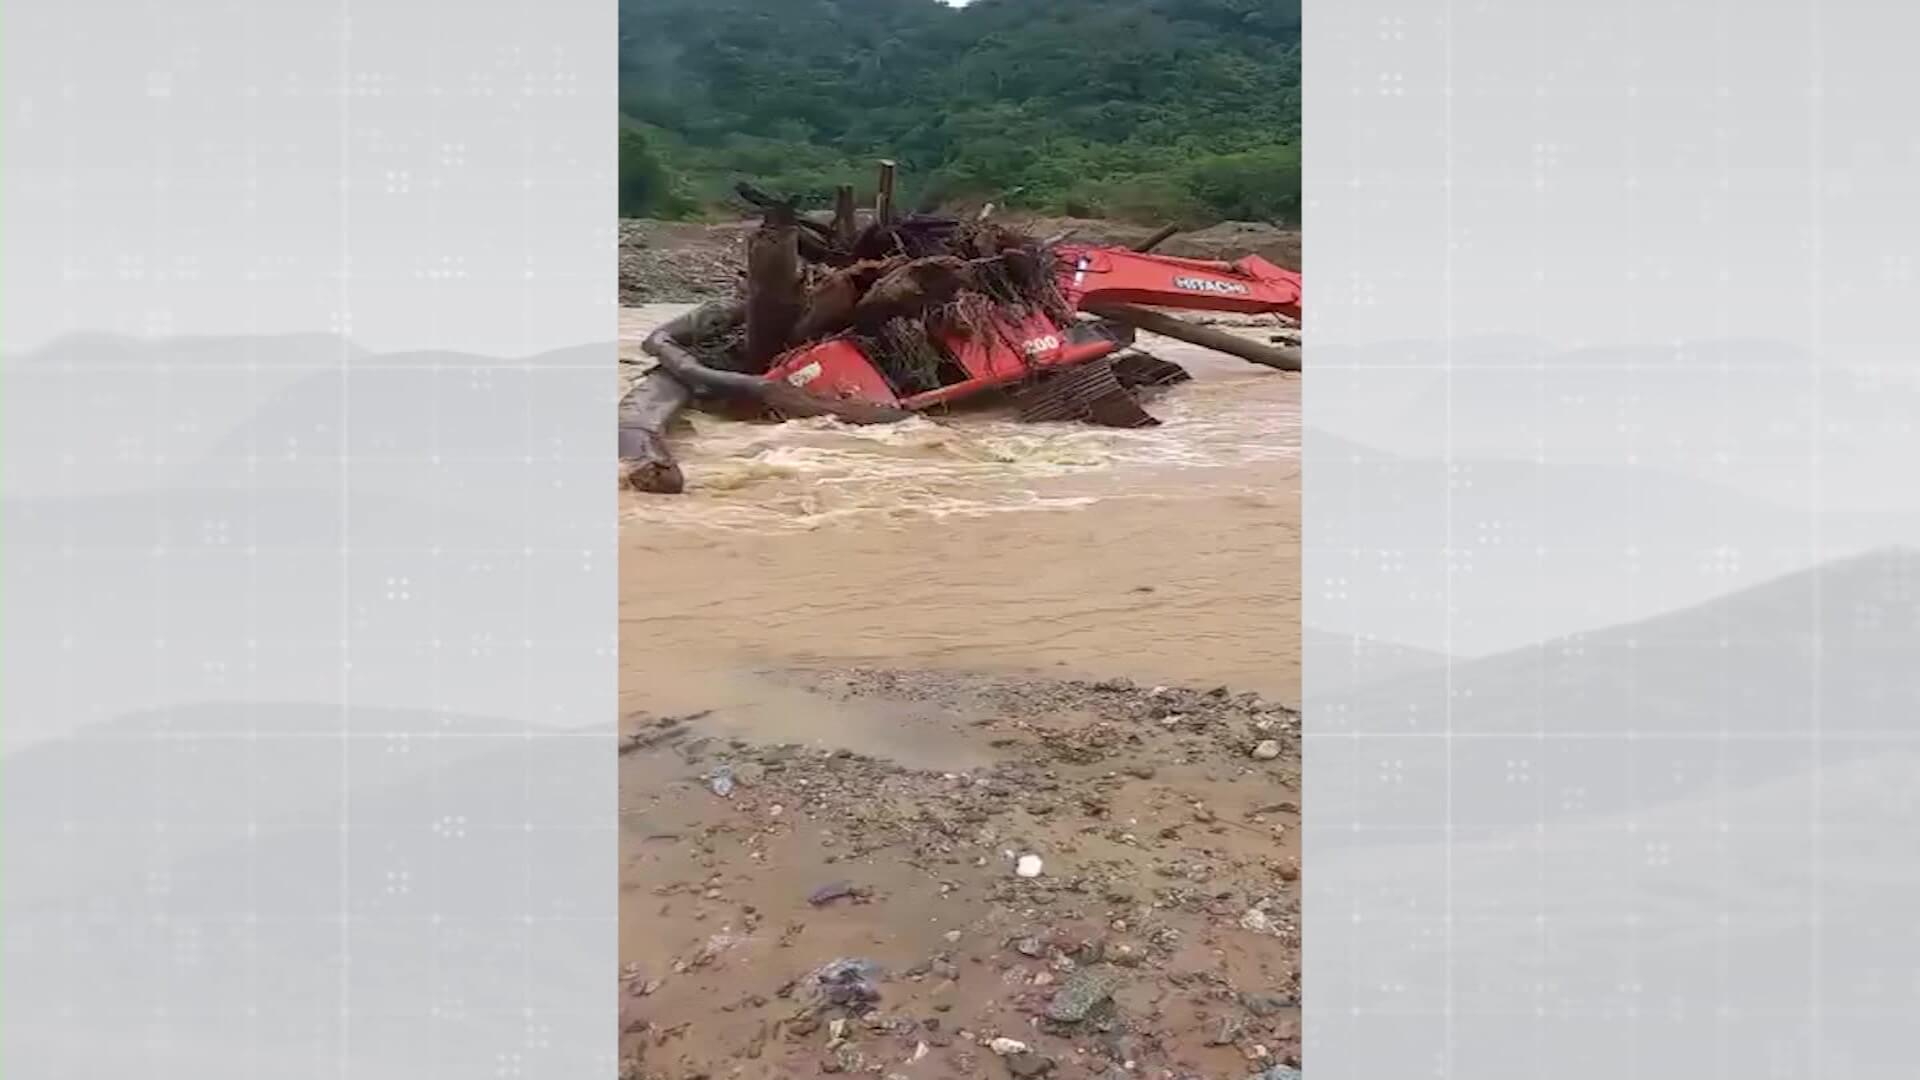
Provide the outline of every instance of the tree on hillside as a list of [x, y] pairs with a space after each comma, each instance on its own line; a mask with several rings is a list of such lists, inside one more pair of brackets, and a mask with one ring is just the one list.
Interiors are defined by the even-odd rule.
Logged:
[[737, 178], [820, 200], [836, 183], [865, 181], [873, 156], [901, 160], [910, 197], [993, 197], [1031, 206], [1151, 218], [1292, 217], [1298, 213], [1300, 0], [977, 0], [959, 9], [935, 0], [622, 0], [622, 113], [659, 134], [651, 153], [685, 177], [695, 198], [717, 201]]

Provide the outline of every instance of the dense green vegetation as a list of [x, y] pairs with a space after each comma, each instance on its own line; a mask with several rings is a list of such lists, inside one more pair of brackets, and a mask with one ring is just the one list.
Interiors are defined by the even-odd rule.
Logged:
[[1198, 225], [1222, 219], [1298, 220], [1300, 0], [976, 0], [961, 9], [933, 0], [621, 0], [621, 207], [626, 215], [681, 216], [719, 205], [737, 179], [824, 205], [835, 183], [854, 183], [869, 199], [875, 158], [897, 159], [907, 200], [920, 206], [990, 200], [1050, 212]]

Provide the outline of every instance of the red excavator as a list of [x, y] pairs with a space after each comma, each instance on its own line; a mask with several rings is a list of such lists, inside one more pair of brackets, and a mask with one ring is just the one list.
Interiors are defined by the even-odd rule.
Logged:
[[[988, 326], [947, 332], [937, 388], [900, 392], [854, 339], [839, 337], [798, 348], [776, 360], [765, 376], [823, 398], [915, 411], [953, 404], [991, 391], [1024, 390], [1023, 413], [1031, 419], [1082, 417], [1120, 426], [1141, 426], [1155, 422], [1136, 406], [1119, 403], [1116, 391], [1128, 386], [1176, 381], [1186, 376], [1179, 368], [1135, 353], [1116, 362], [1108, 359], [1132, 345], [1135, 325], [1245, 354], [1259, 346], [1235, 347], [1235, 338], [1147, 310], [1161, 308], [1301, 317], [1301, 276], [1256, 255], [1229, 262], [1173, 257], [1134, 249], [1054, 243], [1050, 248], [1059, 292], [1071, 310], [1083, 317], [1064, 324], [1044, 314], [997, 315]], [[1297, 365], [1251, 355], [1256, 362], [1285, 367]]]
[[[637, 491], [672, 493], [682, 490], [684, 479], [664, 440], [665, 425], [697, 394], [744, 403], [753, 412], [791, 417], [829, 415], [854, 423], [890, 422], [921, 412], [991, 395], [1012, 396], [1025, 420], [1083, 420], [1115, 428], [1156, 425], [1132, 391], [1188, 379], [1185, 369], [1132, 349], [1136, 327], [1286, 370], [1299, 370], [1298, 355], [1164, 314], [1158, 308], [1300, 317], [1301, 276], [1254, 255], [1230, 263], [1159, 255], [1149, 250], [1169, 229], [1137, 248], [1069, 244], [1058, 236], [1016, 261], [1039, 274], [1021, 273], [1022, 281], [1047, 285], [1043, 302], [999, 303], [983, 317], [921, 320], [925, 333], [911, 378], [890, 378], [871, 336], [843, 331], [808, 341], [774, 357], [758, 374], [715, 368], [691, 344], [712, 333], [725, 340], [743, 328], [751, 341], [750, 300], [712, 301], [656, 329], [642, 346], [661, 366], [640, 381], [622, 403], [620, 433], [623, 484]], [[892, 266], [859, 262], [908, 246], [870, 226], [878, 252], [828, 250], [819, 262], [834, 267]], [[900, 250], [909, 260], [895, 272], [911, 273], [917, 254]], [[821, 236], [803, 236], [821, 255]], [[791, 264], [774, 279], [798, 272]]]

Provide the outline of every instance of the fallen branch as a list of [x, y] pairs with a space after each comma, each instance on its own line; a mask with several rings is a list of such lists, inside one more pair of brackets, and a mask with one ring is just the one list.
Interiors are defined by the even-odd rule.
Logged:
[[1223, 331], [1133, 305], [1113, 304], [1088, 307], [1088, 312], [1153, 333], [1235, 356], [1253, 363], [1285, 371], [1300, 371], [1302, 365], [1300, 349], [1278, 349]]
[[1161, 228], [1144, 240], [1133, 246], [1132, 250], [1139, 253], [1148, 253], [1180, 231], [1178, 226], [1170, 224]]

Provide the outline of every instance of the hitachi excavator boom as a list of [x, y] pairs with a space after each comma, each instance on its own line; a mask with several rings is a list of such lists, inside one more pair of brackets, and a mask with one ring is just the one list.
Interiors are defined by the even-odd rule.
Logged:
[[1004, 318], [971, 334], [953, 332], [940, 343], [951, 363], [944, 364], [942, 384], [935, 389], [904, 392], [893, 386], [857, 343], [845, 337], [803, 347], [779, 359], [767, 374], [813, 394], [916, 410], [944, 406], [1108, 357], [1133, 343], [1132, 327], [1099, 316], [1102, 308], [1146, 307], [1301, 317], [1301, 276], [1254, 255], [1230, 262], [1165, 256], [1118, 247], [1056, 245], [1053, 250], [1060, 293], [1076, 312], [1091, 316], [1064, 326], [1041, 314]]

